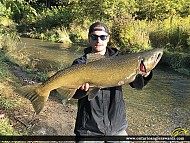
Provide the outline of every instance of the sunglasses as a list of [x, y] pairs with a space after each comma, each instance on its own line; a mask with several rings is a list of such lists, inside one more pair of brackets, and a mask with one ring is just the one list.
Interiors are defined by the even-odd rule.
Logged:
[[91, 35], [90, 35], [92, 40], [95, 40], [93, 41], [98, 40], [98, 38], [99, 36], [102, 41], [103, 41], [107, 39], [107, 35], [99, 35], [101, 36], [93, 34]]

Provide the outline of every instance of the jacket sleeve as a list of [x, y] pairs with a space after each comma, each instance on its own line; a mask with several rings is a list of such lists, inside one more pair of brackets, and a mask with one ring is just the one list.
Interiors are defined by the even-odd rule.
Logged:
[[[72, 98], [77, 99], [84, 98], [82, 97], [86, 96], [87, 91], [82, 90], [78, 89], [77, 90], [73, 96]], [[84, 56], [81, 57], [73, 61], [72, 65], [81, 64], [85, 64], [86, 62], [86, 57]], [[81, 84], [81, 86], [82, 86], [82, 85]]]
[[152, 70], [149, 75], [146, 77], [144, 77], [140, 74], [138, 74], [133, 82], [129, 83], [129, 85], [133, 88], [135, 88], [141, 90], [151, 79], [153, 75], [153, 74]]

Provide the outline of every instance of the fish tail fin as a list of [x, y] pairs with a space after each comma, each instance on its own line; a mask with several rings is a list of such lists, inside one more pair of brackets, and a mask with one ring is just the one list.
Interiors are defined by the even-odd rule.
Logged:
[[44, 92], [43, 90], [43, 93], [40, 89], [40, 85], [42, 84], [36, 84], [34, 85], [29, 85], [18, 88], [15, 90], [18, 94], [30, 100], [36, 113], [37, 114], [41, 113], [40, 112], [43, 108], [45, 104], [45, 103], [47, 100], [50, 92], [48, 91], [49, 92]]

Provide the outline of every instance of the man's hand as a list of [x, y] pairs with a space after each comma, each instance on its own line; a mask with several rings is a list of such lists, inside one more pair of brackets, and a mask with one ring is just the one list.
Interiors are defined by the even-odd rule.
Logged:
[[151, 71], [150, 71], [146, 73], [142, 73], [143, 76], [146, 77], [150, 74]]
[[88, 91], [90, 86], [89, 83], [84, 83], [80, 88], [81, 90]]

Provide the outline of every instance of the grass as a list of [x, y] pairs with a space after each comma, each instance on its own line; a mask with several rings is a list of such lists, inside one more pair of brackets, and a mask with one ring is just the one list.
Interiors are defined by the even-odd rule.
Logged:
[[[5, 62], [5, 58], [4, 54], [0, 51], [0, 86], [0, 114], [5, 114], [6, 116], [6, 111], [10, 109], [14, 109], [14, 107], [15, 107], [21, 103], [21, 100], [19, 99], [15, 99], [15, 97], [13, 97], [14, 93], [13, 91], [13, 87], [12, 85], [13, 81], [11, 73], [10, 73], [8, 64]], [[0, 119], [0, 135], [18, 135], [18, 134], [15, 130], [11, 124], [11, 120], [7, 117]]]
[[0, 135], [19, 135], [14, 129], [11, 124], [9, 119], [7, 118], [3, 118], [5, 119], [0, 119]]
[[180, 73], [187, 74], [185, 75], [190, 75], [190, 69], [189, 64], [190, 66], [190, 54], [186, 53], [173, 52], [169, 52], [166, 51], [165, 50], [164, 55], [162, 59], [162, 63], [169, 66], [176, 71], [178, 71]]
[[18, 105], [19, 104], [21, 104], [21, 101], [17, 99], [9, 99], [5, 97], [1, 96], [0, 97], [0, 103], [1, 107], [3, 107], [7, 109], [11, 109]]
[[[0, 114], [5, 114], [6, 116], [7, 110], [9, 113], [9, 110], [14, 109], [17, 105], [21, 104], [21, 100], [20, 99], [16, 99], [12, 96], [13, 94], [13, 90], [11, 85], [9, 85], [6, 79], [7, 78], [0, 78], [1, 79], [0, 88], [0, 112], [1, 110]], [[0, 119], [0, 135], [17, 135], [19, 134], [15, 131], [10, 122], [10, 119], [7, 117], [3, 119]]]
[[5, 57], [1, 51], [0, 52], [0, 77], [8, 77], [9, 73], [8, 75], [9, 72], [8, 71], [8, 66], [6, 62], [4, 62], [5, 58]]

